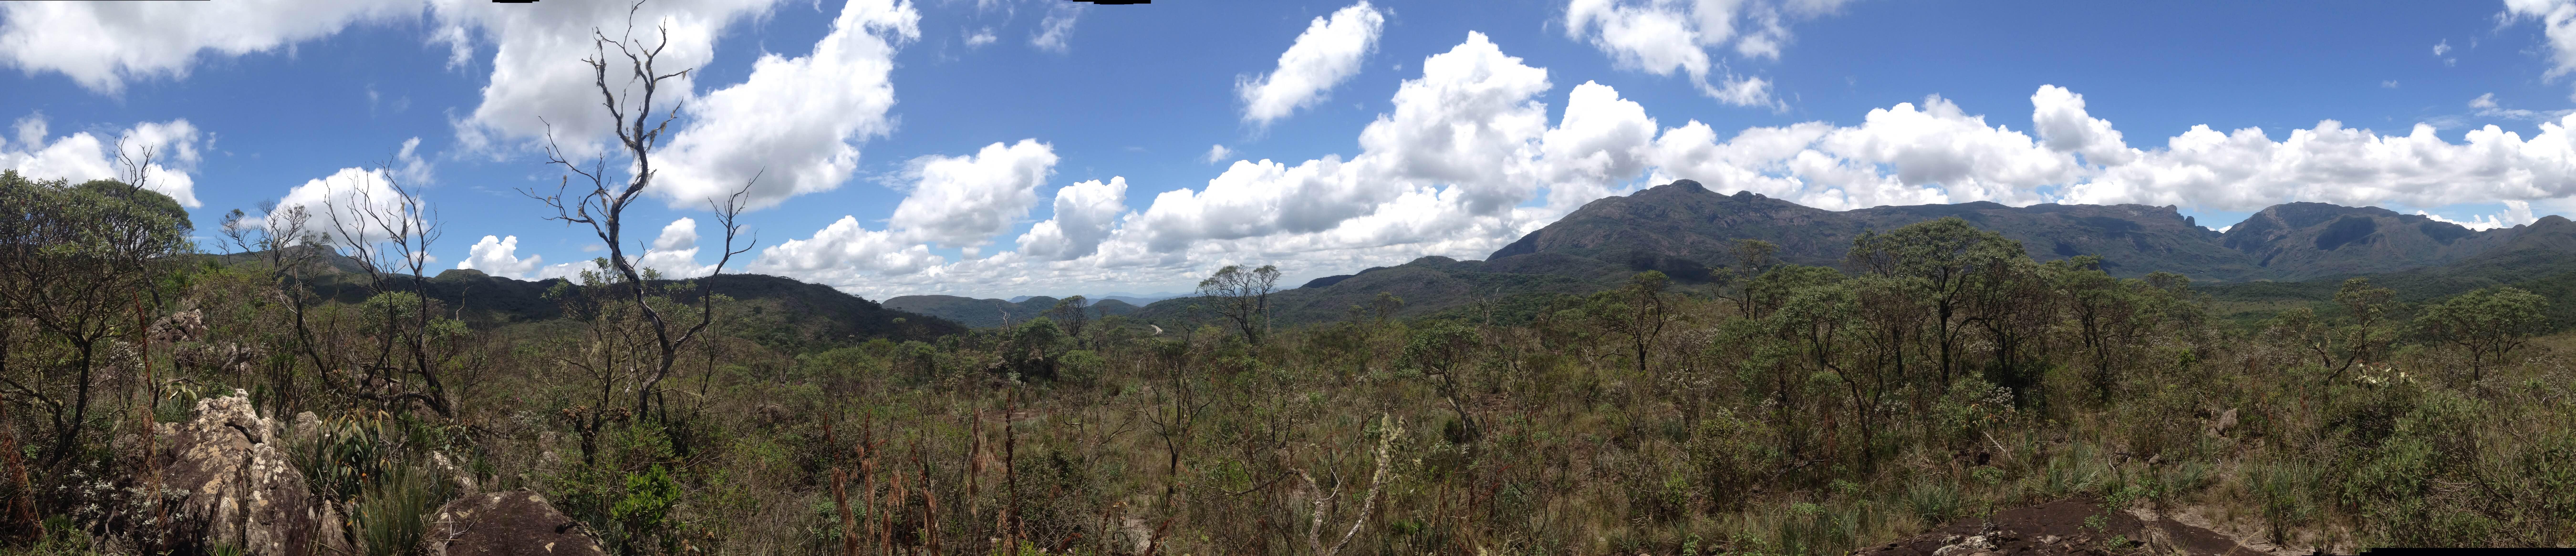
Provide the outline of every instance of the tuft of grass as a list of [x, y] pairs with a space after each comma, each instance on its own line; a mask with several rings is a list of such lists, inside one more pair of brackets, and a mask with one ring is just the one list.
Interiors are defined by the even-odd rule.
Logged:
[[1958, 515], [1961, 507], [1961, 496], [1955, 487], [1930, 480], [1916, 481], [1903, 492], [1904, 500], [1914, 515], [1935, 526], [1949, 521]]

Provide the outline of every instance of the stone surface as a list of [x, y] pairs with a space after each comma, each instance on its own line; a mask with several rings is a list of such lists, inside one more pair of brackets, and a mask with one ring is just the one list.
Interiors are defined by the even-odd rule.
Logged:
[[442, 507], [431, 522], [426, 551], [433, 556], [580, 556], [605, 554], [596, 542], [587, 536], [581, 524], [556, 510], [539, 494], [525, 489], [463, 496]]
[[347, 553], [349, 549], [337, 511], [310, 491], [301, 473], [292, 465], [271, 421], [260, 417], [243, 391], [235, 390], [234, 395], [199, 400], [196, 418], [172, 431], [168, 449], [156, 455], [167, 513], [166, 539], [179, 546], [210, 551], [220, 547], [233, 547], [250, 556]]

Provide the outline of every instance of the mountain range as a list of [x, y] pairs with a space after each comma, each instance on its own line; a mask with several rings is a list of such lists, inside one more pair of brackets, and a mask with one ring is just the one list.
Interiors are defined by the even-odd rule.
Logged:
[[[2017, 207], [1988, 202], [1824, 210], [1748, 192], [1718, 194], [1688, 179], [1595, 201], [1475, 262], [1430, 256], [1405, 264], [1316, 279], [1276, 295], [1280, 323], [1340, 319], [1350, 305], [1365, 305], [1381, 291], [1408, 300], [1398, 316], [1422, 316], [1530, 294], [1583, 293], [1609, 287], [1642, 270], [1660, 270], [1683, 284], [1710, 282], [1718, 270], [1734, 264], [1732, 249], [1738, 239], [1761, 239], [1778, 245], [1781, 260], [1806, 265], [1839, 266], [1855, 235], [1946, 217], [1957, 217], [2022, 243], [2032, 258], [2044, 261], [2083, 255], [2099, 255], [2107, 272], [2130, 278], [2160, 271], [2189, 275], [2203, 288], [2242, 298], [2310, 299], [2320, 287], [2330, 297], [2333, 283], [2347, 276], [2397, 274], [2390, 279], [2424, 286], [2418, 295], [2445, 295], [2487, 284], [2528, 282], [2576, 270], [2576, 224], [2554, 215], [2526, 225], [2481, 230], [2375, 207], [2349, 207], [2319, 203], [2288, 203], [2265, 208], [2222, 232], [2203, 226], [2173, 206], [2040, 204]], [[1148, 323], [1187, 324], [1208, 318], [1188, 311], [1192, 298], [1178, 298], [1150, 304], [1135, 315]]]
[[[1476, 261], [1427, 256], [1407, 263], [1283, 285], [1272, 301], [1278, 324], [1295, 324], [1350, 318], [1354, 306], [1368, 306], [1383, 292], [1405, 300], [1395, 318], [1478, 311], [1489, 314], [1536, 310], [1530, 300], [1608, 289], [1641, 270], [1660, 270], [1685, 286], [1713, 281], [1733, 261], [1732, 246], [1741, 238], [1776, 243], [1781, 261], [1838, 267], [1856, 235], [1952, 216], [2020, 242], [2039, 261], [2097, 254], [2110, 274], [2132, 278], [2159, 271], [2184, 274], [2221, 300], [2314, 302], [2329, 299], [2341, 278], [2367, 275], [2399, 291], [2403, 301], [2422, 301], [2489, 285], [2510, 284], [2562, 300], [2576, 300], [2576, 222], [2552, 215], [2527, 225], [2481, 230], [2379, 208], [2296, 202], [2271, 206], [2222, 231], [2204, 227], [2172, 206], [2039, 204], [2017, 207], [1988, 202], [1824, 210], [1748, 192], [1718, 194], [1686, 179], [1623, 196], [1598, 199]], [[747, 313], [772, 324], [764, 342], [814, 344], [878, 337], [922, 338], [1028, 320], [1054, 307], [1060, 299], [1040, 295], [1009, 300], [936, 295], [899, 296], [876, 303], [823, 286], [773, 276], [728, 273], [714, 278], [715, 291], [748, 303]], [[560, 309], [543, 294], [560, 280], [524, 281], [453, 269], [424, 281], [426, 290], [489, 326], [555, 318]], [[1193, 326], [1216, 318], [1190, 296], [1155, 300], [1111, 297], [1090, 304], [1095, 316], [1123, 315], [1168, 329]], [[326, 258], [326, 268], [311, 283], [325, 294], [357, 302], [354, 261]], [[2554, 303], [2553, 320], [2576, 325], [2576, 302]], [[249, 256], [218, 255], [219, 264], [239, 264]]]

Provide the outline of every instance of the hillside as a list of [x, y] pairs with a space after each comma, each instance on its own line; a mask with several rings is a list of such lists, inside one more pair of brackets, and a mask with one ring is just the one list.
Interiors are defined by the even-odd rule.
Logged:
[[[995, 327], [1014, 322], [1021, 322], [1040, 316], [1057, 305], [1061, 299], [1045, 296], [1033, 296], [1016, 303], [1001, 299], [980, 299], [942, 295], [911, 295], [889, 298], [883, 303], [887, 308], [937, 317], [975, 328]], [[1094, 300], [1088, 307], [1103, 316], [1128, 315], [1140, 309], [1135, 305], [1118, 299]]]
[[[714, 293], [735, 299], [758, 340], [776, 346], [815, 346], [876, 338], [925, 340], [963, 331], [966, 327], [937, 317], [898, 310], [829, 287], [776, 276], [752, 274], [722, 274], [705, 279]], [[464, 321], [478, 327], [496, 327], [561, 318], [560, 304], [544, 295], [564, 279], [531, 281], [492, 276], [477, 270], [450, 269], [422, 281], [421, 290], [458, 311]], [[362, 302], [369, 293], [363, 285], [363, 267], [347, 257], [324, 256], [307, 282], [317, 294], [346, 303]], [[208, 255], [209, 263], [228, 266], [250, 264], [260, 259], [249, 254]]]

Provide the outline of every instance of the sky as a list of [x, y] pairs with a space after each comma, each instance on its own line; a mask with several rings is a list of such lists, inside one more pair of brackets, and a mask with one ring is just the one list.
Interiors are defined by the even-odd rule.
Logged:
[[[2219, 229], [2273, 204], [2304, 201], [2380, 207], [2492, 229], [2576, 210], [2576, 0], [2300, 3], [1783, 0], [1218, 1], [1098, 6], [1061, 0], [671, 0], [506, 4], [464, 1], [235, 0], [207, 3], [0, 3], [0, 88], [0, 166], [35, 178], [116, 179], [148, 148], [150, 185], [190, 208], [204, 250], [227, 250], [216, 233], [232, 208], [248, 211], [242, 226], [267, 226], [261, 206], [306, 207], [313, 215], [386, 204], [395, 185], [417, 193], [437, 231], [430, 265], [529, 279], [570, 275], [607, 253], [597, 236], [537, 199], [578, 176], [548, 162], [550, 150], [622, 183], [633, 161], [617, 148], [590, 65], [595, 35], [663, 46], [656, 66], [673, 73], [653, 99], [671, 121], [653, 155], [654, 181], [627, 213], [624, 253], [669, 276], [715, 272], [724, 236], [709, 202], [743, 191], [741, 250], [720, 271], [783, 275], [869, 297], [1182, 293], [1225, 264], [1277, 265], [1289, 284], [1433, 255], [1475, 260], [1589, 202], [1680, 179], [1832, 209], [1970, 201], [2168, 205]], [[618, 103], [641, 100], [622, 72], [610, 75]]]

